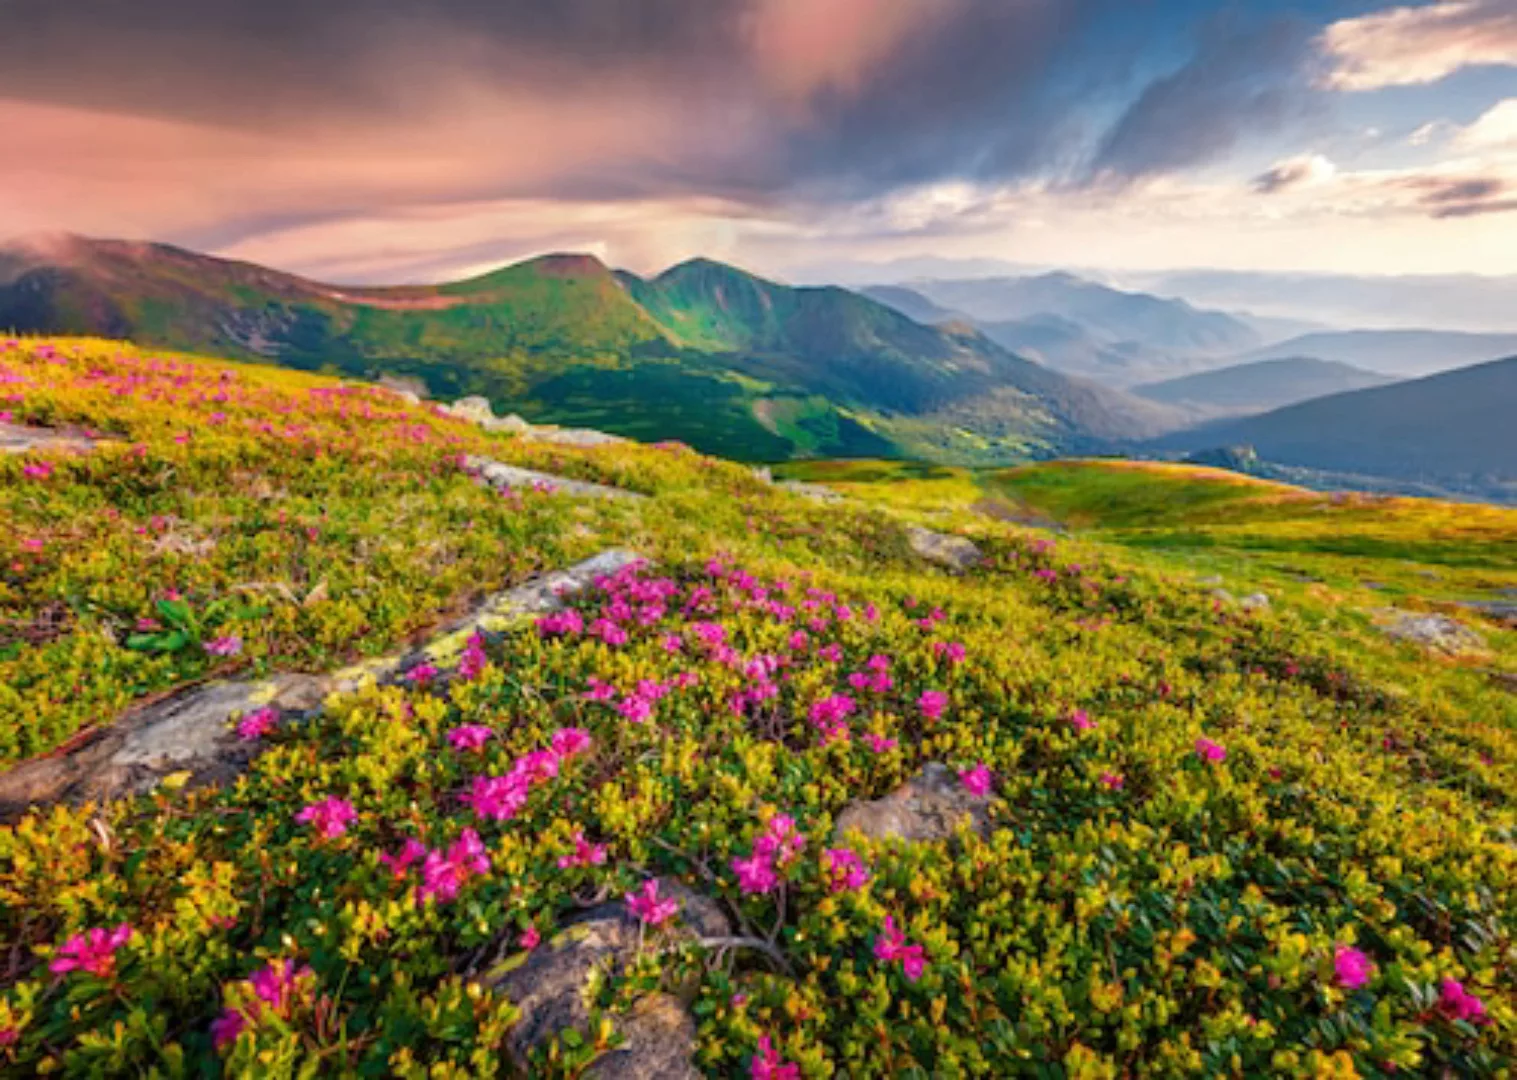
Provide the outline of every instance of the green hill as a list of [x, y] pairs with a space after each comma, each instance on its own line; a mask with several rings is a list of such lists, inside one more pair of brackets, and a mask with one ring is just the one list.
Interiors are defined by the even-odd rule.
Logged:
[[540, 421], [593, 426], [647, 440], [673, 439], [730, 457], [751, 460], [864, 454], [992, 463], [1132, 441], [1174, 428], [1183, 418], [1174, 410], [1063, 376], [1019, 358], [970, 330], [923, 326], [872, 300], [837, 288], [792, 289], [708, 260], [694, 260], [649, 280], [612, 271], [591, 256], [549, 255], [454, 284], [390, 288], [339, 287], [160, 245], [49, 237], [0, 249], [0, 326], [23, 331], [109, 334], [156, 346], [210, 351], [287, 366], [374, 378], [383, 375], [415, 377], [440, 397], [485, 394], [498, 407]]

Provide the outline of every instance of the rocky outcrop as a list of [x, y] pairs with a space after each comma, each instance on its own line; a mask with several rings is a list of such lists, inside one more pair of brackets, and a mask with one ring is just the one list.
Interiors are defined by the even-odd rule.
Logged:
[[591, 587], [597, 579], [641, 560], [635, 553], [615, 548], [563, 570], [543, 575], [488, 598], [420, 647], [326, 675], [284, 674], [261, 680], [213, 682], [189, 688], [133, 710], [112, 725], [76, 742], [55, 755], [26, 762], [0, 776], [0, 821], [13, 821], [31, 808], [65, 802], [101, 801], [141, 794], [176, 773], [191, 786], [228, 782], [245, 769], [261, 744], [239, 739], [232, 723], [239, 716], [267, 706], [278, 709], [284, 722], [311, 714], [330, 693], [351, 692], [370, 679], [381, 682], [397, 679], [420, 663], [449, 664], [456, 659], [474, 633], [498, 634], [518, 619], [562, 607], [564, 597]]
[[[590, 1020], [586, 991], [597, 972], [612, 980], [619, 976], [642, 948], [653, 948], [663, 939], [720, 939], [731, 933], [730, 923], [715, 902], [665, 878], [659, 882], [659, 894], [677, 899], [682, 906], [677, 920], [661, 929], [644, 928], [620, 900], [592, 908], [537, 949], [497, 965], [482, 977], [483, 984], [509, 998], [521, 1014], [507, 1039], [506, 1050], [519, 1071], [529, 1075], [531, 1055], [567, 1030], [584, 1031]], [[583, 1076], [634, 1080], [700, 1077], [692, 1062], [696, 1031], [685, 1000], [672, 994], [657, 993], [641, 999], [629, 1013], [614, 1020], [623, 1044], [595, 1061]]]
[[1512, 628], [1517, 628], [1517, 600], [1479, 600], [1462, 602], [1459, 606], [1482, 615], [1495, 622], [1500, 623]]
[[1381, 609], [1374, 613], [1383, 632], [1391, 638], [1410, 642], [1436, 652], [1452, 655], [1483, 651], [1486, 644], [1483, 636], [1448, 615], [1410, 612], [1393, 609]]
[[787, 491], [812, 500], [825, 503], [838, 503], [845, 500], [845, 496], [837, 491], [824, 485], [809, 483], [801, 481], [786, 480], [778, 482], [775, 486]]
[[59, 452], [87, 453], [93, 449], [99, 440], [78, 430], [47, 428], [0, 422], [0, 453]]
[[951, 570], [962, 572], [978, 565], [982, 558], [981, 550], [967, 538], [935, 532], [920, 526], [909, 526], [906, 531], [907, 539], [912, 551], [920, 557]]
[[480, 456], [469, 455], [464, 458], [464, 467], [498, 490], [542, 490], [574, 497], [608, 499], [645, 499], [643, 495], [604, 485], [571, 479], [507, 464]]
[[988, 835], [991, 827], [991, 809], [995, 802], [992, 796], [975, 794], [967, 789], [957, 775], [942, 763], [928, 763], [922, 772], [895, 791], [877, 800], [856, 802], [848, 806], [838, 817], [834, 835], [840, 841], [854, 830], [873, 840], [898, 838], [908, 841], [935, 841], [950, 838], [963, 823], [982, 836]]
[[76, 742], [64, 753], [29, 761], [0, 776], [0, 821], [13, 821], [34, 806], [115, 799], [143, 793], [170, 776], [181, 773], [188, 784], [224, 783], [244, 770], [258, 745], [239, 739], [230, 722], [236, 717], [267, 706], [277, 709], [287, 719], [318, 707], [328, 686], [323, 678], [298, 674], [289, 674], [258, 681], [217, 682], [196, 686], [134, 710], [113, 725]]
[[477, 424], [487, 431], [513, 434], [535, 441], [579, 447], [590, 447], [629, 442], [626, 438], [595, 430], [533, 425], [516, 414], [510, 414], [504, 417], [496, 417], [488, 399], [481, 396], [470, 396], [438, 407], [442, 413]]

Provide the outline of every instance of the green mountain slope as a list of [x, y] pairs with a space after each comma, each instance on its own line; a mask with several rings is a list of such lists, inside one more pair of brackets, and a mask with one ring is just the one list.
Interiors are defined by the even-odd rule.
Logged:
[[869, 455], [991, 462], [1108, 446], [1173, 430], [1184, 418], [1177, 411], [1064, 377], [1014, 355], [972, 330], [924, 326], [873, 300], [838, 288], [789, 288], [709, 260], [692, 260], [649, 280], [612, 271], [590, 255], [549, 255], [453, 284], [390, 288], [339, 287], [162, 245], [99, 241], [63, 236], [29, 241], [0, 251], [0, 329], [106, 334], [157, 346], [213, 352], [368, 378], [394, 374], [418, 379], [440, 397], [481, 394], [536, 421], [589, 425], [647, 440], [676, 439], [713, 453], [750, 460]]

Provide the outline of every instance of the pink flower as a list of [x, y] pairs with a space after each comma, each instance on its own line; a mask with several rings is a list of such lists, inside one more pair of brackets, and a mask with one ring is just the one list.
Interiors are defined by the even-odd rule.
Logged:
[[634, 915], [647, 925], [658, 926], [674, 916], [680, 909], [679, 901], [671, 898], [660, 900], [658, 896], [658, 879], [648, 879], [640, 890], [625, 894], [626, 903]]
[[1099, 779], [1101, 784], [1112, 790], [1121, 790], [1124, 785], [1124, 779], [1120, 774], [1116, 774], [1109, 772], [1103, 772]]
[[1368, 956], [1359, 949], [1344, 945], [1338, 945], [1335, 951], [1334, 962], [1336, 979], [1339, 986], [1348, 989], [1358, 989], [1368, 982], [1374, 970], [1374, 965]]
[[461, 887], [470, 877], [487, 874], [491, 867], [490, 859], [477, 833], [472, 829], [466, 828], [446, 852], [435, 850], [429, 852], [422, 867], [422, 883], [417, 890], [417, 901], [423, 904], [429, 897], [448, 902], [455, 899]]
[[485, 652], [482, 637], [476, 632], [470, 638], [460, 658], [457, 668], [458, 677], [466, 681], [471, 681], [479, 676], [489, 661]]
[[494, 736], [494, 730], [488, 726], [482, 725], [466, 725], [449, 731], [447, 737], [454, 749], [460, 751], [470, 750], [475, 751], [482, 749]]
[[84, 933], [74, 935], [62, 947], [49, 966], [53, 974], [64, 974], [77, 969], [102, 978], [107, 978], [115, 974], [115, 952], [130, 940], [133, 930], [129, 923], [123, 922], [113, 929], [92, 928]]
[[868, 882], [870, 875], [859, 855], [848, 848], [837, 848], [824, 851], [823, 858], [824, 869], [829, 876], [829, 891], [835, 893], [847, 890], [857, 890]]
[[796, 829], [794, 819], [787, 814], [775, 814], [769, 821], [764, 832], [755, 840], [755, 851], [776, 859], [781, 866], [786, 865], [796, 857], [805, 846], [806, 838]]
[[389, 867], [395, 880], [406, 876], [410, 866], [425, 859], [428, 853], [428, 848], [413, 836], [406, 840], [399, 855], [384, 853], [379, 856], [380, 861]]
[[423, 662], [412, 667], [405, 672], [402, 678], [406, 681], [418, 686], [425, 686], [435, 679], [439, 673], [439, 669], [434, 665], [428, 662]]
[[607, 618], [600, 618], [590, 625], [589, 631], [592, 635], [600, 637], [603, 642], [613, 647], [626, 644], [629, 639], [627, 631]]
[[23, 475], [28, 478], [41, 480], [49, 478], [55, 469], [50, 462], [29, 462], [23, 468]]
[[662, 640], [662, 648], [667, 652], [671, 654], [681, 652], [684, 647], [684, 643], [682, 639], [679, 635], [670, 633], [664, 636]]
[[1225, 748], [1210, 739], [1202, 737], [1197, 739], [1194, 744], [1195, 752], [1205, 760], [1214, 763], [1219, 763], [1225, 760], [1227, 755]]
[[541, 943], [541, 935], [536, 926], [529, 926], [518, 938], [518, 943], [520, 947], [528, 951], [535, 949]]
[[589, 750], [592, 744], [592, 739], [589, 733], [581, 728], [572, 727], [556, 730], [551, 739], [552, 752], [562, 760], [571, 759]]
[[313, 825], [321, 836], [332, 840], [346, 833], [348, 824], [357, 818], [356, 810], [349, 801], [335, 797], [329, 797], [319, 802], [307, 805], [297, 814], [296, 819], [299, 823]]
[[255, 741], [276, 727], [279, 719], [279, 711], [272, 706], [265, 706], [243, 716], [236, 726], [238, 737], [246, 741]]
[[538, 632], [542, 637], [578, 635], [584, 628], [583, 618], [577, 610], [567, 609], [565, 611], [540, 617], [535, 624]]
[[286, 959], [278, 959], [251, 975], [248, 981], [258, 1000], [281, 1014], [286, 1013], [292, 1004], [297, 982], [315, 976], [308, 966], [297, 967], [293, 961]]
[[898, 931], [892, 916], [887, 916], [884, 921], [884, 931], [874, 942], [874, 953], [877, 959], [886, 962], [899, 960], [908, 980], [914, 982], [920, 977], [925, 968], [925, 959], [923, 947], [919, 945], [908, 945], [902, 932]]
[[1096, 727], [1096, 723], [1089, 716], [1085, 710], [1081, 709], [1076, 709], [1068, 718], [1071, 725], [1078, 731], [1082, 732], [1092, 730]]
[[775, 889], [779, 883], [772, 858], [756, 852], [748, 858], [734, 857], [729, 864], [737, 877], [740, 888], [744, 895], [765, 894]]
[[241, 1012], [235, 1009], [227, 1009], [210, 1026], [214, 1048], [220, 1050], [235, 1042], [247, 1025], [247, 1021]]
[[587, 700], [601, 702], [613, 700], [616, 695], [616, 689], [612, 684], [592, 676], [588, 681], [589, 689], [584, 692], [582, 696]]
[[941, 691], [930, 690], [922, 693], [918, 699], [918, 707], [924, 717], [930, 720], [936, 720], [941, 716], [948, 703], [948, 695]]
[[750, 1061], [750, 1080], [800, 1080], [799, 1065], [782, 1061], [772, 1044], [770, 1036], [764, 1035], [758, 1041], [758, 1052]]
[[206, 652], [212, 656], [225, 657], [234, 656], [241, 653], [243, 646], [242, 639], [234, 634], [216, 638], [206, 643], [204, 647]]
[[933, 655], [937, 658], [945, 659], [953, 665], [963, 661], [966, 655], [966, 649], [963, 644], [956, 642], [949, 642], [935, 641], [932, 646]]
[[559, 857], [557, 864], [560, 869], [580, 868], [604, 864], [607, 856], [607, 849], [604, 844], [592, 843], [588, 841], [580, 830], [576, 830], [573, 838], [575, 846], [573, 853]]
[[966, 790], [977, 796], [986, 796], [990, 794], [993, 784], [993, 774], [984, 763], [979, 763], [969, 769], [960, 771], [959, 776], [962, 783]]
[[501, 821], [510, 820], [525, 806], [529, 792], [529, 781], [523, 776], [511, 774], [505, 776], [475, 777], [468, 792], [460, 796], [460, 801], [472, 807], [476, 815], [482, 819]]
[[654, 711], [653, 704], [642, 697], [630, 696], [622, 700], [617, 706], [618, 713], [630, 722], [638, 724], [644, 723], [651, 719]]
[[871, 732], [865, 734], [863, 738], [867, 745], [876, 753], [884, 753], [896, 748], [899, 744], [897, 739]]
[[1439, 1010], [1447, 1019], [1479, 1025], [1491, 1022], [1483, 1002], [1479, 997], [1468, 992], [1458, 980], [1444, 979], [1440, 986]]
[[851, 696], [844, 694], [834, 694], [813, 704], [810, 709], [809, 715], [812, 722], [820, 728], [842, 720], [855, 711], [856, 703]]

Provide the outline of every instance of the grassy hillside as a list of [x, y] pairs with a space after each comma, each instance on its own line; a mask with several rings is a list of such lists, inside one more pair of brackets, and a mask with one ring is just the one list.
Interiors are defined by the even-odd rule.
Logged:
[[[653, 561], [574, 600], [580, 622], [525, 622], [490, 640], [453, 679], [364, 688], [264, 730], [246, 776], [220, 788], [162, 787], [131, 802], [44, 810], [0, 834], [0, 1068], [11, 1074], [500, 1076], [519, 1005], [486, 986], [493, 965], [518, 966], [598, 897], [621, 897], [657, 875], [713, 897], [742, 928], [736, 945], [679, 941], [666, 927], [645, 926], [632, 964], [594, 990], [592, 1029], [540, 1051], [532, 1075], [570, 1078], [611, 1049], [631, 1002], [654, 987], [681, 988], [693, 1003], [697, 1067], [708, 1076], [761, 1075], [757, 1059], [798, 1065], [800, 1075], [1499, 1075], [1517, 1053], [1513, 936], [1517, 923], [1517, 743], [1511, 697], [1474, 664], [1442, 662], [1386, 640], [1332, 590], [1279, 593], [1272, 609], [1245, 613], [1174, 571], [1178, 547], [1128, 540], [1144, 528], [1248, 537], [1322, 518], [1319, 539], [1378, 530], [1424, 564], [1510, 581], [1512, 514], [1330, 500], [1218, 476], [1076, 464], [990, 474], [886, 463], [837, 466], [898, 497], [824, 506], [676, 446], [551, 447], [487, 435], [380, 392], [302, 375], [88, 341], [24, 342], [0, 354], [9, 423], [73, 425], [115, 435], [91, 454], [0, 457], [0, 607], [7, 629], [0, 683], [23, 697], [2, 711], [8, 760], [110, 719], [119, 707], [218, 671], [319, 669], [400, 639], [479, 592], [596, 549], [629, 545]], [[890, 792], [929, 761], [943, 762], [992, 794], [987, 833], [912, 844], [830, 834], [845, 806]], [[646, 502], [582, 503], [534, 490], [503, 498], [459, 471], [463, 450], [645, 492]], [[954, 576], [911, 555], [903, 527], [925, 519], [977, 542], [983, 562]], [[499, 816], [461, 798], [521, 763], [552, 762], [519, 806]], [[737, 873], [782, 815], [805, 840], [765, 886]], [[1006, 520], [1024, 495], [1112, 537], [1053, 537]], [[441, 859], [476, 836], [446, 891], [431, 870], [394, 861], [413, 840]], [[351, 811], [339, 828], [319, 827], [328, 799]], [[1491, 628], [1497, 662], [1510, 661], [1509, 637]], [[1124, 489], [1126, 504], [1104, 525], [1099, 510]], [[485, 730], [480, 750], [454, 740], [461, 729]]]
[[929, 329], [868, 298], [839, 289], [791, 289], [707, 260], [692, 261], [651, 280], [612, 272], [591, 256], [549, 255], [465, 281], [432, 287], [354, 288], [333, 286], [164, 246], [55, 237], [0, 251], [0, 328], [105, 333], [157, 346], [217, 352], [309, 370], [375, 378], [384, 374], [416, 379], [444, 398], [477, 393], [532, 420], [604, 427], [641, 439], [676, 439], [731, 458], [762, 461], [811, 456], [880, 455], [1002, 462], [1150, 437], [1184, 422], [1175, 410], [1069, 379], [1021, 359], [974, 333]]

